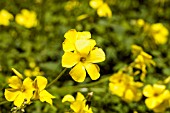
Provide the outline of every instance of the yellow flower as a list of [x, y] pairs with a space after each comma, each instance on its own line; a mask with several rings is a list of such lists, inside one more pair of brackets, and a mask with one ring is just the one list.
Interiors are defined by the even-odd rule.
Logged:
[[66, 38], [63, 43], [63, 50], [66, 52], [68, 52], [76, 50], [76, 44], [78, 40], [86, 40], [87, 42], [95, 45], [97, 43], [92, 39], [91, 38], [91, 33], [87, 31], [79, 32], [78, 32], [74, 29], [70, 29], [72, 30], [67, 31], [64, 36]]
[[3, 9], [0, 11], [0, 25], [8, 26], [9, 24], [9, 20], [13, 19], [13, 15], [8, 12], [7, 10]]
[[145, 21], [143, 19], [139, 19], [137, 20], [137, 24], [139, 27], [143, 27], [145, 25]]
[[101, 17], [112, 17], [112, 12], [110, 8], [107, 3], [104, 3], [103, 0], [91, 0], [89, 3], [92, 8], [97, 9], [97, 14]]
[[62, 102], [66, 102], [67, 101], [71, 103], [70, 107], [74, 112], [75, 113], [93, 113], [91, 107], [87, 105], [86, 104], [86, 100], [84, 96], [79, 92], [77, 92], [76, 100], [72, 95], [67, 94], [69, 95], [65, 95], [63, 99], [62, 98]]
[[24, 80], [22, 83], [21, 79], [17, 76], [13, 76], [8, 80], [9, 86], [12, 88], [9, 88], [5, 89], [5, 94], [4, 94], [6, 99], [9, 101], [14, 101], [14, 105], [18, 107], [20, 107], [23, 103], [25, 100], [28, 104], [29, 103], [31, 98], [33, 95], [34, 88], [33, 88], [32, 84], [32, 80], [28, 77], [25, 79]]
[[65, 67], [69, 68], [73, 67], [71, 71], [69, 73], [74, 80], [78, 82], [83, 82], [85, 79], [86, 75], [86, 71], [90, 76], [92, 80], [95, 80], [99, 78], [100, 77], [99, 68], [97, 64], [92, 64], [101, 62], [105, 60], [105, 54], [101, 48], [94, 47], [96, 44], [95, 40], [90, 39], [91, 37], [91, 36], [90, 32], [85, 32], [87, 31], [82, 32], [78, 32], [75, 30], [70, 30], [65, 34], [65, 38], [66, 38], [63, 44], [63, 48], [65, 52], [63, 56], [62, 57], [62, 66]]
[[110, 77], [109, 81], [110, 81], [109, 85], [109, 89], [111, 92], [111, 93], [116, 95], [120, 97], [125, 101], [127, 102], [134, 101], [139, 101], [141, 99], [142, 95], [141, 91], [138, 89], [143, 86], [143, 84], [139, 82], [135, 82], [133, 79], [133, 77], [126, 74], [120, 71], [120, 72], [114, 74]]
[[22, 9], [20, 14], [17, 14], [15, 18], [15, 20], [18, 24], [23, 26], [27, 28], [29, 28], [37, 26], [38, 21], [37, 20], [37, 16], [35, 12], [34, 11], [30, 11], [26, 9]]
[[157, 24], [152, 24], [150, 27], [150, 33], [153, 38], [154, 39], [156, 44], [165, 44], [168, 40], [168, 38], [169, 32], [165, 26], [164, 27], [162, 23], [155, 23]]
[[41, 76], [36, 76], [36, 80], [35, 78], [33, 85], [35, 89], [35, 90], [34, 94], [33, 99], [40, 99], [41, 102], [47, 101], [46, 102], [52, 105], [52, 98], [56, 98], [55, 97], [45, 90], [45, 88], [47, 84], [47, 79], [45, 77]]
[[149, 85], [146, 85], [143, 90], [144, 97], [145, 96], [147, 97], [145, 101], [145, 103], [148, 108], [153, 110], [157, 112], [160, 111], [158, 112], [163, 112], [169, 105], [168, 101], [170, 98], [170, 94], [169, 90], [166, 90], [166, 86], [164, 85], [154, 84], [153, 86]]

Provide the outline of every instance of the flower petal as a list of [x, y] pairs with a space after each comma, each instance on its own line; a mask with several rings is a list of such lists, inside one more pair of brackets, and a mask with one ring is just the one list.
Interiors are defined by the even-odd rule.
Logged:
[[159, 98], [155, 97], [149, 97], [151, 98], [147, 98], [145, 101], [146, 106], [150, 109], [152, 109], [159, 105], [163, 102], [163, 99], [158, 97]]
[[45, 77], [41, 76], [37, 76], [36, 78], [37, 84], [39, 91], [42, 91], [44, 88], [45, 90], [45, 88], [47, 84], [47, 79]]
[[33, 83], [32, 79], [31, 79], [28, 77], [24, 79], [23, 83], [23, 87], [27, 90], [34, 90]]
[[78, 39], [90, 39], [91, 37], [91, 33], [87, 31], [82, 31], [84, 32], [77, 32], [77, 35]]
[[79, 92], [77, 92], [76, 101], [78, 100], [83, 101], [85, 99], [84, 95]]
[[65, 39], [62, 45], [63, 46], [63, 50], [66, 52], [70, 52], [75, 50], [75, 42], [71, 40], [67, 39]]
[[105, 55], [104, 51], [100, 48], [98, 48], [96, 47], [95, 49], [91, 51], [89, 55], [86, 59], [87, 62], [96, 63], [101, 62], [105, 60]]
[[164, 85], [154, 84], [153, 87], [155, 92], [158, 94], [162, 93], [165, 89], [167, 87]]
[[91, 39], [92, 40], [81, 39], [79, 40], [77, 40], [75, 44], [76, 49], [81, 55], [86, 56], [89, 54], [89, 53], [93, 48], [96, 44], [95, 40]]
[[18, 107], [20, 107], [24, 101], [26, 99], [24, 94], [21, 92], [20, 93], [16, 98], [14, 101], [14, 105]]
[[98, 8], [103, 4], [103, 0], [90, 0], [89, 4], [92, 8], [97, 9]]
[[22, 74], [17, 71], [16, 69], [12, 68], [12, 70], [20, 79], [24, 79], [23, 78]]
[[13, 88], [13, 89], [17, 89], [21, 88], [22, 84], [22, 83], [21, 79], [17, 76], [13, 76], [8, 79], [9, 86]]
[[84, 67], [82, 63], [80, 61], [78, 64], [73, 67], [73, 68], [69, 73], [74, 80], [78, 82], [83, 82], [84, 81], [86, 76], [86, 72]]
[[94, 80], [98, 79], [100, 76], [99, 70], [97, 65], [95, 64], [89, 63], [85, 63], [84, 65], [86, 70], [87, 70], [88, 73], [91, 79]]
[[150, 85], [146, 85], [143, 90], [143, 92], [144, 96], [149, 97], [155, 96], [154, 95], [154, 91], [152, 86]]
[[84, 105], [83, 101], [77, 101], [73, 102], [70, 106], [70, 107], [74, 112], [75, 113], [80, 113], [81, 109], [85, 108], [84, 107]]
[[69, 39], [74, 41], [75, 42], [77, 38], [77, 31], [74, 29], [70, 29], [72, 30], [67, 31], [64, 36], [66, 39]]
[[63, 56], [62, 57], [62, 66], [64, 67], [71, 68], [72, 67], [80, 61], [80, 56], [78, 54], [70, 52], [65, 52]]
[[52, 99], [50, 98], [55, 98], [55, 97], [45, 90], [41, 91], [39, 95], [40, 95], [40, 101], [44, 102], [45, 101], [51, 105], [52, 105]]
[[20, 93], [20, 91], [17, 91], [10, 88], [6, 89], [5, 88], [5, 93], [4, 93], [6, 100], [10, 101], [14, 101], [16, 98]]
[[62, 100], [62, 103], [68, 101], [68, 102], [72, 102], [75, 101], [74, 97], [73, 96], [68, 94], [69, 95], [65, 95]]

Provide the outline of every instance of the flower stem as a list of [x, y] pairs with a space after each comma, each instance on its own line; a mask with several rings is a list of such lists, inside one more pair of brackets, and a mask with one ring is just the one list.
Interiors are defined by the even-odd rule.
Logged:
[[57, 81], [65, 72], [67, 69], [66, 67], [63, 71], [62, 69], [62, 72], [51, 82], [46, 86], [48, 87], [50, 86]]
[[8, 101], [2, 101], [1, 103], [0, 101], [0, 105], [2, 105], [8, 103]]

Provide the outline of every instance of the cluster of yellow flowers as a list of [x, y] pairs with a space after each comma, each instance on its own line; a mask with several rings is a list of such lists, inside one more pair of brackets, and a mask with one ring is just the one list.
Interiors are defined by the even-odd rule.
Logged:
[[36, 76], [36, 79], [35, 77], [34, 82], [30, 77], [26, 77], [24, 80], [22, 75], [16, 70], [13, 67], [12, 69], [16, 75], [9, 78], [8, 83], [11, 88], [9, 88], [5, 89], [5, 94], [4, 92], [5, 98], [9, 101], [14, 101], [14, 105], [20, 108], [21, 107], [25, 106], [26, 104], [30, 104], [31, 102], [31, 100], [35, 100], [38, 99], [42, 102], [46, 101], [47, 102], [52, 105], [52, 98], [56, 98], [55, 97], [45, 90], [45, 88], [47, 84], [47, 79], [45, 77], [41, 76]]
[[140, 89], [143, 85], [143, 83], [139, 82], [135, 82], [133, 76], [131, 76], [127, 74], [122, 72], [123, 71], [120, 71], [116, 73], [111, 76], [109, 80], [110, 81], [109, 86], [109, 88], [112, 94], [114, 94], [120, 97], [125, 101], [128, 102], [135, 101], [139, 101], [141, 99], [142, 95], [142, 91]]
[[143, 27], [145, 33], [146, 32], [147, 32], [149, 37], [150, 37], [154, 40], [155, 44], [159, 45], [167, 43], [168, 39], [169, 32], [167, 28], [161, 23], [157, 23], [151, 24], [147, 23], [142, 19], [138, 19], [137, 21], [137, 25], [141, 27]]
[[65, 33], [64, 37], [66, 38], [63, 43], [63, 49], [65, 53], [64, 54], [62, 57], [62, 66], [68, 68], [69, 68], [73, 67], [69, 73], [74, 80], [78, 82], [82, 82], [85, 80], [86, 74], [86, 70], [92, 80], [95, 80], [99, 78], [100, 77], [99, 68], [97, 64], [93, 64], [96, 63], [98, 63], [104, 61], [105, 59], [105, 54], [103, 50], [101, 48], [95, 47], [96, 43], [96, 41], [92, 39], [91, 38], [91, 33], [87, 31], [79, 32], [78, 32], [74, 29], [72, 29]]
[[154, 61], [152, 60], [152, 56], [145, 52], [143, 50], [140, 46], [134, 45], [132, 45], [132, 52], [135, 57], [136, 55], [135, 61], [130, 64], [129, 68], [132, 72], [133, 69], [137, 69], [135, 70], [137, 71], [133, 72], [133, 75], [137, 75], [140, 74], [141, 81], [142, 79], [143, 81], [146, 75], [147, 71], [146, 67], [148, 66], [149, 68], [152, 64], [154, 66], [156, 65]]
[[[34, 11], [30, 11], [26, 9], [22, 9], [20, 14], [17, 14], [15, 18], [16, 23], [23, 26], [27, 28], [31, 28], [37, 26], [38, 22], [37, 20], [37, 16], [35, 12]], [[4, 9], [3, 8], [0, 12], [0, 25], [7, 26], [10, 24], [10, 20], [12, 20], [14, 18], [13, 15], [6, 10]]]
[[92, 8], [97, 10], [97, 12], [98, 16], [103, 17], [112, 17], [112, 12], [110, 8], [107, 3], [106, 3], [102, 0], [90, 0], [90, 2], [89, 3]]

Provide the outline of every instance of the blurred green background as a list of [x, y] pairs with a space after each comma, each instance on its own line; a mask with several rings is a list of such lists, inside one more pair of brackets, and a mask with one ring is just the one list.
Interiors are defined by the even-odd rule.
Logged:
[[[36, 11], [38, 22], [38, 26], [29, 29], [19, 25], [13, 20], [11, 21], [9, 26], [0, 26], [0, 90], [1, 88], [0, 97], [0, 102], [5, 100], [3, 93], [5, 88], [8, 87], [6, 79], [14, 74], [11, 70], [12, 67], [23, 73], [25, 69], [30, 69], [29, 63], [33, 61], [40, 69], [49, 82], [51, 81], [62, 71], [61, 60], [63, 54], [62, 43], [64, 40], [64, 34], [70, 29], [75, 29], [78, 31], [90, 31], [92, 35], [92, 38], [96, 40], [98, 46], [104, 50], [106, 54], [106, 60], [99, 64], [101, 76], [101, 80], [132, 62], [134, 60], [131, 54], [131, 45], [134, 44], [140, 45], [146, 52], [152, 55], [154, 60], [157, 64], [156, 67], [149, 68], [146, 83], [153, 83], [156, 81], [162, 80], [170, 75], [170, 41], [162, 45], [157, 45], [150, 40], [139, 26], [135, 24], [136, 20], [141, 19], [150, 24], [157, 23], [162, 23], [169, 31], [170, 27], [170, 0], [105, 0], [108, 4], [112, 11], [112, 17], [110, 18], [98, 16], [95, 9], [92, 9], [89, 5], [89, 0], [0, 0], [0, 10], [5, 9], [15, 16], [16, 14], [20, 13], [21, 9], [26, 9]], [[66, 94], [71, 93], [75, 94], [76, 91], [82, 91], [86, 95], [88, 91], [94, 91], [94, 96], [92, 100], [92, 108], [95, 113], [133, 113], [133, 111], [137, 111], [140, 113], [151, 113], [153, 112], [147, 109], [143, 101], [128, 104], [124, 102], [119, 98], [108, 93], [108, 81], [102, 83], [91, 87], [80, 86], [83, 84], [88, 84], [92, 82], [90, 79], [86, 78], [86, 81], [82, 83], [77, 83], [72, 80], [68, 73], [70, 69], [59, 79], [60, 80], [47, 90], [52, 94], [56, 96], [54, 100], [54, 106], [51, 106], [45, 103], [35, 102], [26, 108], [26, 113], [62, 113], [70, 106], [66, 106], [61, 102], [61, 98]], [[8, 113], [12, 107], [12, 103], [7, 103], [0, 106], [0, 113]], [[84, 19], [80, 20], [76, 19], [83, 14], [89, 15]], [[70, 87], [73, 85], [80, 85], [79, 87]], [[170, 113], [167, 109], [166, 113]]]

